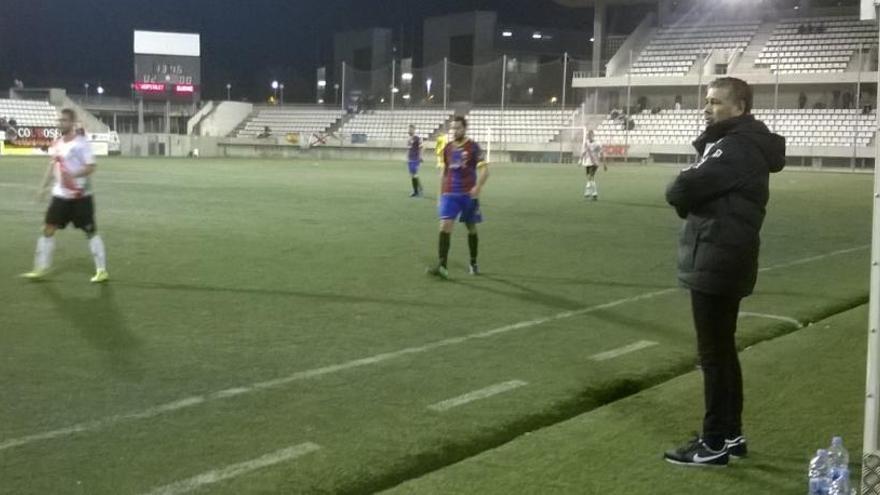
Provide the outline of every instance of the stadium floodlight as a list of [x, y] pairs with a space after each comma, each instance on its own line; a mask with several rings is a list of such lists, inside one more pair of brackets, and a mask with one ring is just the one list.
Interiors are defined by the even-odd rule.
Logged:
[[508, 30], [506, 30], [502, 32], [502, 36], [506, 38], [509, 38], [513, 36], [513, 32]]
[[96, 90], [98, 95], [103, 95], [105, 90], [104, 90], [103, 86], [99, 85]]
[[271, 84], [271, 88], [276, 91], [279, 87], [279, 83], [277, 80], [273, 80]]
[[556, 96], [552, 96], [554, 97], [551, 97], [550, 102], [551, 104], [555, 104], [559, 101], [558, 100]]
[[409, 100], [411, 97], [411, 95], [409, 94], [405, 94], [401, 97], [405, 100]]
[[231, 100], [231, 91], [232, 85], [231, 83], [227, 83], [226, 85], [227, 93], [227, 101], [230, 100]]
[[543, 37], [542, 33], [540, 32], [534, 32], [532, 36], [533, 39], [542, 39]]
[[326, 80], [319, 80], [317, 83], [318, 88], [322, 89], [326, 88], [327, 84]]
[[324, 104], [324, 100], [325, 99], [322, 98], [318, 99], [318, 104]]
[[595, 40], [592, 36], [589, 41], [590, 41], [592, 44]]
[[413, 79], [413, 74], [409, 72], [406, 72], [401, 74], [402, 81], [407, 82], [411, 82]]
[[432, 78], [427, 78], [425, 82], [426, 86], [426, 93], [429, 94], [431, 93], [431, 90], [433, 82]]
[[396, 94], [400, 92], [399, 88], [395, 87], [392, 87], [392, 93]]

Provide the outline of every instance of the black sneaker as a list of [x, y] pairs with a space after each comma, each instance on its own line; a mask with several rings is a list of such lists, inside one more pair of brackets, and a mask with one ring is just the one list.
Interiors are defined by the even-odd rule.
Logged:
[[748, 457], [747, 439], [741, 435], [731, 439], [725, 440], [725, 445], [730, 457], [738, 459]]
[[679, 465], [701, 467], [723, 467], [727, 466], [730, 457], [725, 444], [720, 450], [714, 450], [709, 447], [702, 438], [696, 437], [688, 443], [674, 450], [667, 451], [664, 455], [664, 459], [668, 462]]

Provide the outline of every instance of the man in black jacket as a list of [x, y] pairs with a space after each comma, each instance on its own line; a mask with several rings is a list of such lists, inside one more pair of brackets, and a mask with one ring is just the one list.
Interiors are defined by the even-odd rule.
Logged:
[[678, 277], [682, 285], [690, 290], [699, 358], [704, 378], [705, 412], [702, 435], [679, 448], [665, 453], [665, 460], [678, 464], [708, 466], [725, 466], [731, 457], [744, 457], [747, 452], [741, 421], [743, 402], [742, 376], [735, 341], [735, 334], [741, 298], [751, 295], [757, 279], [760, 233], [769, 196], [769, 173], [782, 171], [786, 152], [784, 138], [770, 132], [766, 126], [751, 115], [752, 91], [747, 82], [726, 76], [709, 84], [705, 108], [706, 130], [693, 144], [701, 157], [696, 163], [683, 170], [666, 190], [666, 200], [685, 221], [680, 239], [678, 255]]

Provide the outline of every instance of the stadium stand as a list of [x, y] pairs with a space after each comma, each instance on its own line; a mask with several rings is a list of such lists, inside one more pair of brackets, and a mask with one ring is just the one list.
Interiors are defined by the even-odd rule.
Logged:
[[27, 127], [53, 127], [57, 126], [58, 112], [56, 108], [46, 101], [32, 100], [0, 99], [0, 118], [10, 119], [14, 119], [18, 126]]
[[877, 29], [871, 22], [862, 22], [855, 16], [836, 16], [834, 17], [817, 17], [786, 19], [780, 22], [770, 39], [755, 62], [755, 67], [768, 67], [781, 73], [819, 73], [842, 72], [846, 70], [853, 56], [862, 44], [867, 48], [878, 43]]
[[475, 109], [469, 113], [469, 133], [472, 138], [481, 142], [490, 141], [489, 130], [492, 134], [491, 140], [497, 142], [520, 143], [550, 143], [559, 135], [561, 128], [570, 126], [576, 111], [525, 109], [527, 110], [505, 110], [502, 115], [501, 109]]
[[254, 137], [259, 135], [267, 125], [274, 135], [282, 135], [296, 132], [310, 134], [318, 132], [323, 132], [338, 122], [345, 115], [342, 110], [334, 109], [330, 110], [316, 107], [306, 107], [286, 106], [284, 107], [276, 107], [258, 108], [237, 132], [237, 137]]
[[754, 36], [760, 24], [756, 21], [746, 21], [742, 22], [720, 23], [681, 24], [664, 28], [660, 28], [633, 64], [631, 74], [642, 76], [672, 76], [685, 75], [690, 71], [700, 54], [706, 54], [711, 51], [723, 50], [731, 52], [744, 51]]
[[390, 139], [405, 142], [408, 136], [408, 126], [413, 123], [416, 127], [416, 133], [424, 138], [431, 136], [454, 115], [452, 111], [427, 109], [429, 110], [377, 110], [356, 115], [342, 127], [341, 132], [345, 134], [365, 134], [370, 139]]
[[[857, 146], [866, 146], [871, 142], [876, 116], [874, 112], [863, 114], [861, 110], [827, 109], [779, 109], [775, 116], [773, 109], [760, 109], [753, 112], [758, 119], [764, 121], [771, 129], [786, 137], [788, 146], [852, 146], [854, 142], [854, 132]], [[618, 144], [626, 141], [632, 144], [690, 144], [705, 126], [701, 110], [668, 110], [657, 114], [646, 112], [634, 115], [635, 128], [626, 137], [622, 123], [618, 120], [607, 119], [597, 128], [596, 137], [599, 142], [609, 144]]]

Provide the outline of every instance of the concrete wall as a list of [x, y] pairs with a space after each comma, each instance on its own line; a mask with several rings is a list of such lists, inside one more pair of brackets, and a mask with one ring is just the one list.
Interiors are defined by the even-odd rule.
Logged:
[[227, 136], [232, 131], [253, 112], [253, 104], [240, 102], [225, 101], [216, 105], [216, 108], [202, 120], [198, 130], [200, 136], [221, 137]]
[[170, 134], [119, 134], [121, 153], [124, 156], [144, 157], [148, 156], [187, 157], [194, 148], [198, 148], [201, 157], [206, 158], [222, 156], [219, 147], [220, 137], [207, 137]]

